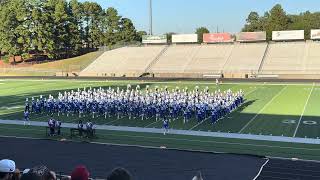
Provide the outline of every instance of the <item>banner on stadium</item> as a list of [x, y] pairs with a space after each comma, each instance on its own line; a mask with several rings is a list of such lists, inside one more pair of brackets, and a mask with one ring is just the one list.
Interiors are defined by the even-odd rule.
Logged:
[[311, 31], [311, 39], [316, 40], [316, 39], [320, 39], [320, 29], [314, 29], [312, 30]]
[[142, 36], [142, 43], [147, 44], [162, 44], [167, 43], [167, 36], [165, 35], [146, 35]]
[[236, 35], [236, 37], [238, 42], [249, 42], [262, 41], [266, 41], [266, 32], [241, 32]]
[[203, 42], [206, 43], [210, 43], [227, 42], [233, 42], [233, 39], [230, 33], [206, 33], [204, 34], [203, 35]]
[[177, 35], [172, 35], [172, 43], [194, 43], [198, 42], [198, 35], [196, 34], [175, 34]]
[[272, 34], [272, 40], [278, 41], [279, 40], [304, 40], [304, 30], [293, 30], [289, 31], [273, 31]]

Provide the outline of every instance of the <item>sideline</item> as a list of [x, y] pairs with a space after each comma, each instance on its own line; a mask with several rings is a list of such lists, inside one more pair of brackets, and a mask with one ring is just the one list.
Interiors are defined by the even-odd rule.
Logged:
[[[15, 79], [5, 78], [0, 79], [0, 81], [8, 81], [6, 82], [15, 81], [22, 81], [27, 82], [25, 81], [34, 82], [73, 82], [86, 83], [90, 82], [95, 83], [125, 83], [146, 84], [151, 84], [149, 83], [156, 84], [185, 84], [204, 85], [216, 85], [215, 80], [213, 79], [209, 79], [206, 81], [201, 82], [194, 80], [180, 80], [164, 81], [160, 81], [156, 79], [154, 80], [132, 79], [126, 80], [122, 79], [116, 80], [111, 80], [105, 79], [97, 80], [87, 79], [89, 80], [77, 79], [40, 79], [36, 77], [33, 79], [27, 79], [19, 78]], [[299, 83], [295, 82], [267, 82], [269, 81], [263, 82], [238, 82], [234, 81], [236, 82], [230, 82], [220, 83], [220, 85], [250, 85], [265, 86], [263, 85], [278, 86], [284, 85], [291, 86], [307, 86], [313, 84], [315, 84], [316, 87], [320, 85], [312, 82], [308, 83], [309, 82], [303, 82]]]
[[[285, 142], [294, 143], [315, 144], [320, 145], [320, 139], [303, 138], [291, 137], [276, 136], [258, 135], [247, 134], [231, 133], [212, 132], [198, 131], [182, 130], [170, 129], [170, 134], [179, 135], [188, 135], [195, 136], [210, 137], [227, 138], [236, 139], [259, 140], [268, 141]], [[117, 126], [101, 125], [95, 125], [94, 129], [100, 130], [123, 131], [133, 132], [150, 133], [163, 134], [163, 130], [158, 128], [153, 128], [131, 127]], [[24, 120], [0, 120], [0, 124], [15, 125], [24, 125]], [[48, 122], [41, 122], [29, 121], [31, 126], [46, 127]], [[63, 123], [61, 127], [68, 128], [76, 128], [78, 124], [70, 123]]]

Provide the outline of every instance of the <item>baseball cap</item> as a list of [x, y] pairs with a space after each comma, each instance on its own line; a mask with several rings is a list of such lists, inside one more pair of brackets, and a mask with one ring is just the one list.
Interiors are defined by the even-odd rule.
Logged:
[[80, 166], [76, 167], [73, 171], [71, 175], [71, 180], [88, 180], [89, 178], [89, 173], [86, 167], [84, 166]]
[[4, 160], [0, 160], [0, 172], [9, 173], [11, 173], [15, 171], [16, 167], [15, 162], [11, 160], [7, 159], [2, 159]]

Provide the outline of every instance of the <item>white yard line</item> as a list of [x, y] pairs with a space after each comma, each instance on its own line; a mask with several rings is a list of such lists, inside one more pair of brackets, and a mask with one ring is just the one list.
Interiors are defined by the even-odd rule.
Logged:
[[314, 88], [314, 83], [310, 92], [306, 102], [304, 106], [303, 112], [302, 112], [298, 122], [298, 125], [297, 125], [293, 135], [293, 137], [296, 137], [297, 132], [299, 127], [305, 111], [310, 98]]
[[150, 126], [159, 122], [162, 122], [160, 120], [158, 121], [156, 121], [149, 124], [144, 127], [145, 128], [150, 127]]
[[247, 93], [245, 93], [245, 96], [247, 96], [256, 91], [258, 88], [254, 88], [254, 89], [250, 91]]
[[[124, 116], [120, 118], [106, 123], [102, 125], [112, 125], [113, 122], [116, 122], [125, 118], [125, 116]], [[117, 118], [116, 116], [115, 118]]]
[[196, 124], [196, 125], [189, 129], [190, 130], [192, 130], [202, 124], [209, 119], [211, 118], [209, 117], [199, 123]]
[[242, 133], [244, 130], [245, 129], [249, 126], [249, 123], [250, 125], [252, 121], [253, 122], [264, 110], [264, 109], [272, 103], [274, 99], [275, 99], [289, 86], [285, 86], [282, 90], [278, 92], [279, 93], [275, 95], [268, 103], [264, 105], [262, 109], [246, 124], [238, 133]]

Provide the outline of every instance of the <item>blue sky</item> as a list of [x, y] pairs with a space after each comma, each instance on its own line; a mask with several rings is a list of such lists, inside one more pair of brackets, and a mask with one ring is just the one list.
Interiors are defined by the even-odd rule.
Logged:
[[[207, 27], [210, 31], [216, 31], [218, 25], [220, 31], [222, 31], [234, 33], [240, 31], [245, 22], [246, 16], [252, 11], [257, 11], [261, 16], [266, 11], [270, 10], [277, 3], [281, 4], [288, 13], [293, 14], [303, 12], [308, 10], [312, 12], [319, 11], [320, 9], [320, 0], [153, 0], [153, 20], [154, 34], [162, 34], [166, 32], [189, 33], [193, 33], [197, 27], [203, 26]], [[97, 2], [104, 8], [111, 7], [115, 7], [121, 15], [132, 19], [137, 29], [148, 31], [148, 26], [149, 22], [148, 15], [148, 0], [89, 0]]]

